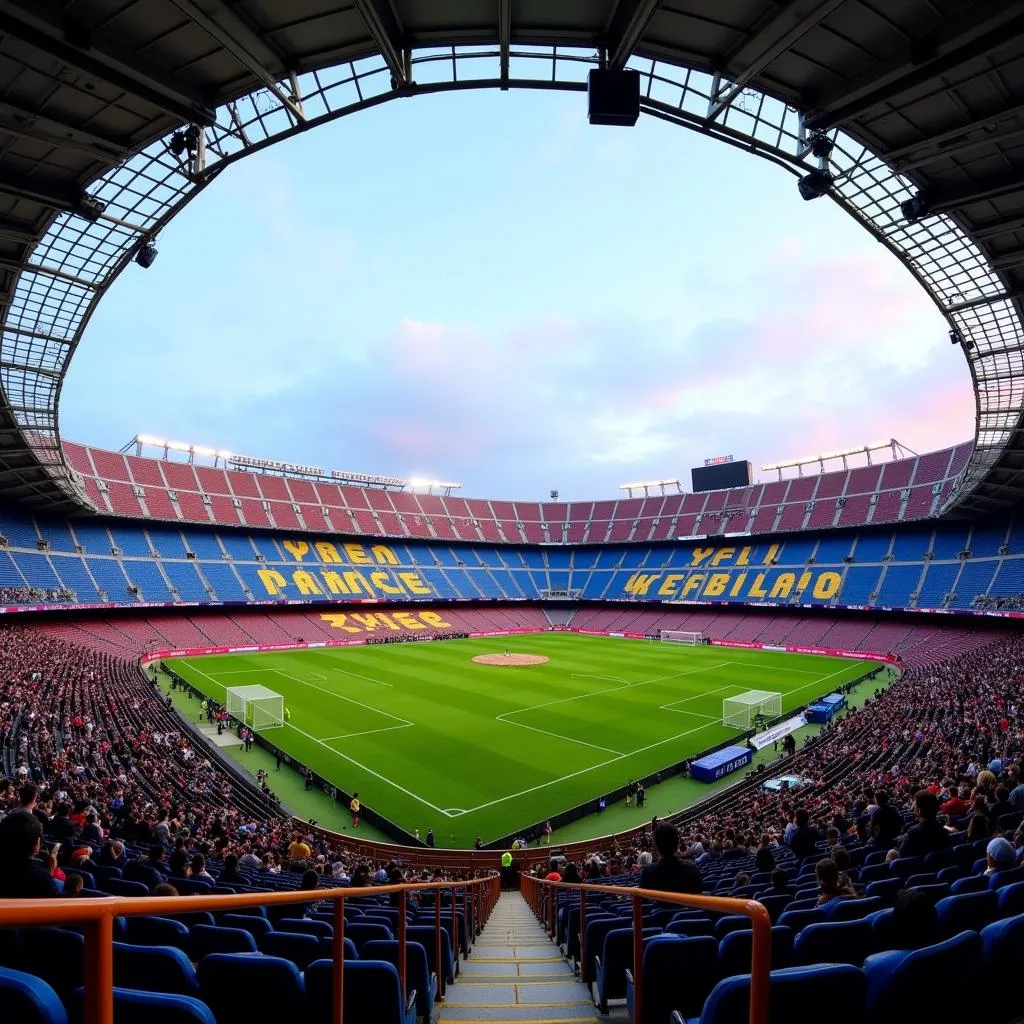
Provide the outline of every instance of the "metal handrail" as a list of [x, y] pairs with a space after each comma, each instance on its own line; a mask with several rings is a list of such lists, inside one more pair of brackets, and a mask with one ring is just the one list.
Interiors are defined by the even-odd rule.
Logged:
[[643, 1022], [643, 943], [642, 900], [647, 900], [678, 905], [684, 907], [745, 916], [751, 919], [753, 932], [749, 1024], [768, 1024], [769, 1000], [769, 982], [771, 963], [771, 920], [766, 907], [754, 900], [658, 891], [632, 887], [547, 881], [524, 874], [521, 878], [521, 889], [527, 901], [540, 921], [545, 923], [552, 937], [556, 936], [558, 889], [580, 894], [580, 912], [581, 981], [587, 982], [587, 958], [583, 943], [586, 921], [586, 893], [597, 893], [609, 898], [630, 898], [632, 902], [633, 966], [632, 970], [634, 987], [633, 1020], [639, 1024]]
[[[455, 920], [457, 894], [461, 893], [461, 912], [466, 915], [468, 892], [475, 891], [479, 897], [470, 901], [466, 929], [467, 943], [480, 932], [500, 894], [500, 877], [496, 875], [467, 881], [419, 883], [211, 896], [70, 898], [0, 901], [0, 927], [76, 924], [85, 926], [85, 1024], [114, 1024], [113, 978], [113, 922], [116, 917], [156, 915], [328, 902], [333, 903], [333, 985], [332, 1024], [343, 1024], [344, 903], [346, 899], [434, 890], [435, 952], [439, 987], [444, 985], [441, 950], [441, 891], [450, 891], [453, 953], [457, 965], [459, 953], [458, 929]], [[398, 903], [398, 970], [405, 999], [406, 995], [407, 900], [403, 897]]]

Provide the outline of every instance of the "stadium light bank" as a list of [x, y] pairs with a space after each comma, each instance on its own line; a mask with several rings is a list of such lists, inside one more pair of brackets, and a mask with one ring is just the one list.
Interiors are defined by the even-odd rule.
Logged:
[[665, 488], [674, 487], [676, 493], [682, 493], [682, 487], [678, 479], [667, 479], [663, 480], [644, 481], [619, 484], [619, 490], [627, 490], [629, 497], [633, 497], [633, 490], [642, 490], [645, 497], [648, 496], [651, 489], [656, 488], [660, 489], [662, 495], [668, 493]]
[[796, 468], [799, 477], [803, 475], [803, 466], [818, 466], [818, 472], [824, 472], [824, 463], [835, 460], [842, 460], [844, 470], [849, 469], [847, 458], [864, 455], [868, 466], [872, 465], [871, 452], [889, 450], [893, 460], [910, 455], [916, 454], [893, 438], [886, 441], [876, 442], [833, 452], [799, 458], [761, 466], [762, 472], [777, 472], [779, 480], [782, 480], [782, 470]]

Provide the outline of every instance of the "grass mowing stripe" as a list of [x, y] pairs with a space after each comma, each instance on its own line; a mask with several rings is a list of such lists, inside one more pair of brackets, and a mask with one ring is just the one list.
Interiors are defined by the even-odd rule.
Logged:
[[[282, 694], [292, 716], [278, 742], [288, 753], [345, 791], [357, 790], [366, 802], [408, 829], [433, 827], [439, 844], [468, 845], [476, 834], [490, 840], [611, 791], [632, 778], [645, 777], [738, 734], [721, 724], [721, 697], [756, 688], [781, 692], [785, 712], [872, 668], [871, 663], [754, 650], [655, 644], [561, 633], [499, 638], [211, 656], [177, 662], [178, 671], [199, 689], [223, 700], [223, 686], [259, 682]], [[485, 666], [472, 663], [471, 657], [506, 648], [514, 652], [545, 654], [551, 661], [536, 667]]]

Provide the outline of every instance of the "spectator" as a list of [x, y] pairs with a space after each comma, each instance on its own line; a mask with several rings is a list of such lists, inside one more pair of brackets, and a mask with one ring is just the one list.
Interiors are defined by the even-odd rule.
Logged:
[[827, 858], [818, 862], [816, 866], [816, 875], [821, 893], [816, 906], [823, 906], [837, 899], [858, 896], [857, 892], [844, 874], [840, 872], [839, 867], [833, 859]]
[[799, 860], [813, 856], [817, 851], [817, 845], [821, 836], [817, 831], [809, 826], [809, 814], [805, 808], [798, 808], [794, 816], [794, 828], [791, 833], [788, 844], [794, 855]]
[[936, 820], [939, 809], [937, 797], [930, 790], [921, 789], [914, 796], [914, 807], [916, 824], [909, 829], [900, 847], [901, 857], [922, 856], [928, 853], [948, 848], [950, 841], [949, 834]]
[[0, 898], [14, 899], [56, 897], [59, 893], [58, 887], [50, 871], [36, 859], [40, 851], [43, 832], [41, 824], [31, 812], [20, 810], [7, 815], [0, 823]]
[[659, 891], [686, 893], [702, 893], [703, 887], [700, 871], [694, 863], [678, 857], [679, 833], [675, 826], [664, 824], [657, 826], [654, 838], [659, 857], [658, 861], [642, 870], [639, 882], [641, 888]]
[[1003, 837], [998, 837], [991, 840], [986, 847], [986, 856], [987, 866], [984, 874], [989, 875], [1011, 869], [1015, 866], [1017, 858], [1016, 851], [1011, 842]]
[[891, 848], [902, 830], [902, 819], [899, 813], [890, 806], [890, 796], [888, 790], [880, 789], [875, 794], [876, 808], [871, 815], [869, 831], [874, 845], [879, 848], [886, 849]]

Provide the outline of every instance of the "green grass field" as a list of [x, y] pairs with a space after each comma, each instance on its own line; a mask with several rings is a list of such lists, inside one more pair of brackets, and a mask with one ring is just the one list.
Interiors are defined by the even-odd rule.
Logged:
[[[198, 689], [222, 701], [228, 686], [261, 684], [283, 695], [291, 717], [286, 725], [269, 733], [274, 742], [323, 776], [408, 830], [433, 828], [439, 845], [466, 846], [478, 835], [487, 842], [659, 770], [729, 738], [734, 732], [721, 725], [722, 699], [756, 688], [782, 692], [784, 710], [803, 705], [874, 667], [862, 661], [716, 647], [700, 647], [547, 633], [516, 637], [214, 656], [175, 660], [171, 666]], [[505, 650], [548, 656], [550, 662], [529, 668], [473, 664], [474, 656]]]

